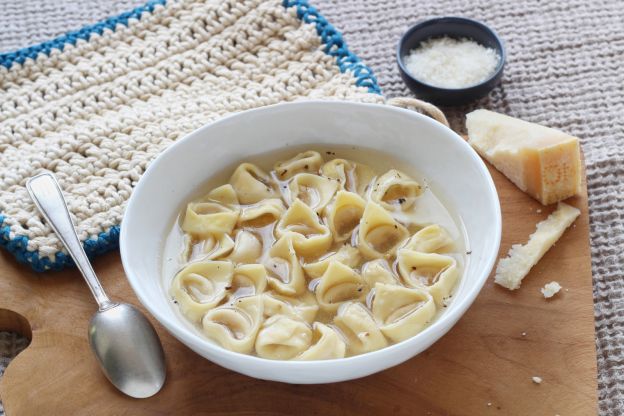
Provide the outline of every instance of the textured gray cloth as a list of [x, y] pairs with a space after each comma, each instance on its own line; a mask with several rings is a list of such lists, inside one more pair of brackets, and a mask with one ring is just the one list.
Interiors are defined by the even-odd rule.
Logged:
[[[621, 280], [621, 271], [624, 267], [624, 221], [620, 213], [624, 210], [624, 69], [624, 5], [621, 0], [512, 0], [502, 3], [492, 0], [427, 0], [419, 2], [405, 0], [389, 2], [385, 0], [316, 0], [316, 4], [330, 21], [343, 32], [352, 50], [374, 69], [384, 92], [389, 97], [411, 95], [399, 78], [395, 60], [395, 44], [406, 27], [426, 18], [445, 15], [461, 15], [483, 21], [498, 31], [506, 43], [508, 54], [507, 66], [502, 84], [486, 99], [465, 108], [447, 109], [447, 115], [456, 129], [463, 128], [463, 114], [475, 107], [485, 107], [527, 120], [562, 129], [581, 138], [587, 164], [590, 209], [600, 409], [602, 415], [615, 415], [624, 413], [624, 285]], [[72, 0], [0, 0], [0, 50], [8, 50], [41, 41], [143, 3], [139, 0], [87, 0], [77, 3]], [[17, 352], [18, 338], [0, 335], [0, 357], [7, 357]], [[0, 374], [6, 360], [0, 358]]]

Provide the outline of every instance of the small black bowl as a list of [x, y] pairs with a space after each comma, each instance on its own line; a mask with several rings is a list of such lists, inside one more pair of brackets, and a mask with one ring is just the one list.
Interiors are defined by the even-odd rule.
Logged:
[[[474, 20], [460, 17], [442, 17], [423, 21], [410, 28], [400, 39], [397, 50], [397, 60], [402, 78], [411, 91], [424, 100], [447, 106], [460, 105], [480, 98], [488, 94], [502, 77], [506, 56], [505, 49], [501, 40], [495, 32], [484, 24]], [[405, 57], [423, 41], [428, 39], [445, 36], [456, 38], [469, 38], [482, 45], [495, 49], [500, 57], [499, 65], [490, 78], [481, 83], [464, 88], [443, 88], [430, 85], [416, 78], [408, 71], [404, 61]]]

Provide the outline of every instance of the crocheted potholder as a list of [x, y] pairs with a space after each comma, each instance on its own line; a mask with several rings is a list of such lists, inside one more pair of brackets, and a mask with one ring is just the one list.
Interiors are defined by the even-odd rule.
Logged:
[[89, 256], [116, 247], [124, 208], [133, 188], [151, 160], [171, 143], [208, 122], [227, 114], [270, 104], [307, 98], [322, 99], [345, 99], [368, 102], [383, 102], [375, 77], [347, 48], [341, 36], [317, 11], [302, 0], [188, 0], [177, 2], [151, 2], [132, 11], [42, 44], [0, 56], [0, 242], [20, 260], [39, 270], [60, 269], [72, 262], [49, 227], [42, 219], [25, 190], [25, 180], [43, 170], [54, 171], [63, 189], [79, 233]]

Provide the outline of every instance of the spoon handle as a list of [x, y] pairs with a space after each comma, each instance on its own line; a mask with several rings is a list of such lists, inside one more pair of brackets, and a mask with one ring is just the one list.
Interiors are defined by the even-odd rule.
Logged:
[[26, 184], [27, 189], [36, 206], [52, 228], [69, 253], [87, 283], [101, 310], [107, 309], [114, 305], [106, 295], [92, 268], [77, 234], [60, 187], [55, 177], [52, 173], [45, 172], [29, 179]]

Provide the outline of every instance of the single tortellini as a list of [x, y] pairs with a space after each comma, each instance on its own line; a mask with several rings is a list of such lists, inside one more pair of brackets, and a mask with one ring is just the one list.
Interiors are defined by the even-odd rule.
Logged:
[[377, 259], [364, 263], [362, 266], [362, 270], [361, 275], [368, 287], [374, 288], [376, 283], [396, 284], [400, 284], [400, 283], [393, 273], [388, 263], [385, 259]]
[[322, 165], [321, 170], [322, 175], [338, 181], [342, 189], [364, 196], [376, 175], [372, 169], [366, 165], [343, 159], [334, 159]]
[[329, 228], [321, 223], [316, 213], [307, 205], [297, 199], [293, 203], [280, 220], [277, 225], [275, 230], [278, 238], [283, 238], [287, 233], [291, 235], [296, 252], [302, 256], [315, 258], [320, 256], [328, 250], [332, 242], [332, 237]]
[[230, 300], [248, 296], [258, 295], [263, 293], [265, 291], [267, 284], [267, 273], [265, 267], [260, 264], [242, 264], [244, 265], [239, 265], [234, 268], [231, 284], [228, 288], [229, 298]]
[[358, 239], [358, 247], [364, 256], [368, 258], [380, 258], [392, 256], [395, 252], [397, 247], [409, 236], [408, 230], [403, 225], [399, 223], [383, 208], [379, 205], [373, 202], [368, 202], [359, 226]]
[[233, 208], [239, 206], [239, 201], [236, 192], [230, 184], [226, 184], [215, 188], [200, 200], [202, 202], [214, 202], [218, 203], [227, 207]]
[[301, 172], [310, 173], [308, 172], [317, 173], [323, 163], [323, 159], [319, 153], [315, 151], [306, 151], [298, 154], [289, 160], [277, 162], [273, 167], [279, 180], [286, 180]]
[[306, 284], [303, 270], [300, 264], [293, 246], [293, 239], [294, 233], [287, 233], [280, 238], [269, 250], [269, 258], [265, 260], [264, 264], [267, 270], [268, 275], [267, 279], [270, 286], [281, 294], [289, 296], [300, 295], [306, 290]]
[[289, 190], [288, 194], [288, 201], [291, 205], [295, 200], [300, 200], [319, 214], [325, 208], [336, 192], [339, 186], [338, 182], [329, 179], [318, 175], [301, 173], [292, 178], [288, 186]]
[[345, 342], [339, 334], [331, 327], [319, 322], [315, 322], [313, 325], [312, 344], [308, 349], [295, 358], [297, 360], [321, 360], [342, 358], [345, 356], [346, 348]]
[[375, 296], [373, 301], [372, 310], [374, 317], [381, 324], [380, 328], [383, 334], [394, 342], [399, 342], [409, 338], [422, 331], [433, 318], [436, 312], [436, 307], [432, 297], [426, 290], [409, 288], [396, 285], [377, 283], [375, 287]]
[[208, 261], [192, 263], [181, 270], [173, 279], [170, 290], [172, 296], [179, 305], [181, 312], [187, 316], [192, 322], [199, 322], [204, 314], [220, 303], [227, 293], [227, 288], [231, 286], [234, 267], [229, 261]]
[[271, 223], [277, 222], [286, 210], [286, 208], [281, 200], [276, 198], [262, 200], [255, 204], [243, 207], [238, 220], [238, 225], [242, 227], [259, 228], [263, 227]]
[[189, 203], [187, 206], [181, 228], [186, 232], [200, 238], [207, 238], [211, 236], [219, 236], [224, 233], [228, 234], [233, 230], [239, 215], [239, 202], [236, 194], [231, 185], [227, 184], [214, 189], [198, 201]]
[[362, 304], [358, 302], [349, 302], [344, 304], [339, 308], [338, 313], [334, 319], [334, 323], [345, 337], [346, 341], [348, 355], [355, 355], [377, 350], [385, 347], [389, 344], [386, 339], [378, 327], [375, 321], [366, 307]]
[[254, 233], [244, 230], [242, 230], [237, 233], [228, 259], [236, 263], [255, 263], [261, 257], [263, 246], [259, 238]]
[[331, 261], [326, 271], [321, 278], [315, 289], [315, 293], [317, 301], [321, 309], [327, 312], [333, 312], [337, 311], [341, 303], [349, 301], [363, 301], [366, 297], [366, 286], [361, 276], [351, 268], [337, 261]]
[[338, 191], [332, 204], [328, 205], [325, 210], [327, 218], [327, 224], [336, 242], [341, 242], [350, 238], [353, 231], [357, 226], [364, 213], [366, 201], [357, 194], [346, 191]]
[[294, 358], [304, 352], [310, 347], [312, 340], [312, 331], [309, 324], [303, 321], [288, 316], [280, 315], [276, 315], [266, 320], [258, 333], [255, 344], [255, 349], [258, 356], [264, 358], [280, 360], [288, 360]]
[[253, 351], [254, 345], [258, 331], [263, 321], [263, 310], [264, 304], [261, 296], [250, 296], [237, 299], [233, 303], [218, 307], [207, 312], [202, 320], [202, 330], [208, 337], [216, 341], [223, 347], [232, 351], [243, 353], [249, 353]]
[[238, 199], [241, 204], [254, 204], [264, 199], [279, 198], [279, 193], [276, 191], [274, 181], [263, 171], [255, 165], [250, 163], [243, 163], [237, 167], [230, 179], [230, 184], [236, 192]]
[[406, 286], [417, 288], [423, 288], [429, 291], [438, 305], [442, 304], [444, 299], [450, 295], [452, 290], [456, 283], [459, 274], [456, 260], [452, 257], [433, 253], [423, 253], [401, 248], [397, 253], [399, 273]]
[[185, 261], [206, 260], [211, 260], [226, 256], [233, 250], [235, 244], [231, 237], [226, 234], [222, 234], [218, 238], [213, 235], [209, 235], [203, 239], [198, 241], [188, 240], [188, 247], [185, 251]]
[[311, 292], [307, 291], [302, 295], [297, 297], [290, 297], [270, 292], [264, 294], [264, 313], [267, 318], [275, 315], [284, 315], [301, 319], [309, 323], [313, 323], [319, 309], [315, 296]]
[[433, 224], [428, 226], [427, 226], [416, 233], [409, 239], [403, 248], [409, 249], [414, 251], [426, 253], [432, 253], [449, 246], [452, 245], [453, 241], [450, 235], [444, 228], [437, 224]]
[[395, 169], [391, 169], [383, 175], [379, 177], [373, 186], [371, 194], [371, 199], [387, 209], [392, 210], [398, 207], [405, 209], [411, 207], [414, 203], [416, 198], [423, 193], [423, 189], [421, 185], [407, 175]]
[[338, 251], [326, 255], [313, 262], [309, 263], [303, 265], [303, 268], [309, 278], [319, 278], [324, 274], [332, 261], [336, 261], [352, 268], [354, 268], [361, 262], [361, 256], [359, 250], [352, 246], [344, 244]]

